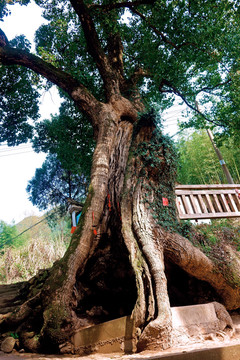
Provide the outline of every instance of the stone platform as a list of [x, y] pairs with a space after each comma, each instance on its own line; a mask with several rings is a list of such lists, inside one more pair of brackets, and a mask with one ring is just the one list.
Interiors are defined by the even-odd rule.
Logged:
[[196, 305], [180, 307], [175, 307], [171, 308], [172, 314], [173, 332], [174, 346], [181, 345], [188, 342], [192, 337], [196, 337], [202, 335], [210, 334], [214, 334], [220, 331], [223, 331], [227, 326], [232, 329], [234, 326], [231, 318], [224, 306], [216, 302], [212, 302], [212, 303]]
[[[137, 351], [135, 342], [136, 336], [136, 330], [134, 322], [130, 315], [80, 330], [73, 335], [71, 340], [72, 346], [71, 352], [76, 354], [97, 353], [112, 353], [116, 352], [129, 353]], [[189, 339], [200, 335], [213, 334], [223, 330], [228, 326], [233, 327], [232, 321], [228, 313], [221, 304], [214, 302], [212, 303], [180, 307], [172, 307], [173, 339], [173, 346], [180, 346], [183, 344], [189, 343]]]
[[72, 338], [73, 350], [74, 353], [81, 354], [96, 352], [101, 353], [105, 353], [120, 352], [131, 353], [136, 351], [134, 344], [134, 335], [135, 329], [134, 322], [130, 316], [120, 318], [110, 321], [86, 328], [75, 333]]

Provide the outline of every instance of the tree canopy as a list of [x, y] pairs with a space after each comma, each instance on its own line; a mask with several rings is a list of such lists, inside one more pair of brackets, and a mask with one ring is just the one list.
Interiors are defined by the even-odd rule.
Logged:
[[88, 180], [90, 175], [92, 156], [94, 148], [93, 132], [91, 127], [85, 116], [77, 113], [77, 111], [71, 102], [68, 99], [61, 104], [58, 115], [52, 115], [51, 119], [42, 121], [41, 123], [36, 124], [36, 133], [32, 140], [34, 150], [39, 153], [40, 151], [56, 155], [62, 166], [65, 170], [75, 174], [79, 173], [79, 174], [83, 173]]
[[[36, 34], [36, 55], [30, 54], [27, 40], [21, 37], [1, 47], [0, 60], [3, 65], [23, 65], [47, 79], [44, 83], [30, 71], [23, 68], [1, 66], [2, 78], [1, 91], [8, 100], [1, 104], [1, 139], [13, 145], [31, 138], [34, 126], [25, 121], [30, 118], [37, 120], [37, 88], [55, 83], [63, 90], [62, 97], [72, 98], [79, 109], [89, 115], [91, 111], [84, 104], [84, 96], [93, 96], [103, 102], [111, 96], [108, 83], [116, 81], [116, 72], [119, 79], [121, 92], [130, 98], [136, 96], [136, 91], [141, 94], [147, 106], [155, 106], [162, 110], [172, 104], [175, 94], [189, 105], [191, 120], [185, 125], [199, 128], [208, 126], [215, 127], [218, 133], [225, 136], [235, 135], [240, 126], [239, 113], [239, 30], [239, 1], [212, 0], [208, 1], [164, 0], [120, 1], [49, 1], [35, 0], [36, 4], [43, 8], [43, 16], [49, 22], [40, 27]], [[12, 4], [20, 1], [1, 2], [0, 16], [3, 21]], [[74, 92], [75, 88], [81, 88], [82, 98], [74, 101]], [[201, 116], [196, 110], [195, 101], [198, 97], [203, 110]], [[16, 88], [7, 89], [12, 75]], [[102, 70], [107, 63], [114, 69]], [[3, 45], [7, 40], [5, 35], [1, 35]], [[18, 97], [17, 86], [21, 86], [22, 90]], [[30, 2], [26, 0], [20, 3], [26, 5]], [[16, 79], [21, 75], [21, 83]], [[14, 74], [8, 73], [14, 69]]]
[[67, 200], [70, 198], [77, 200], [83, 200], [86, 196], [89, 183], [94, 144], [91, 126], [84, 115], [78, 114], [69, 100], [65, 100], [60, 106], [59, 115], [55, 115], [49, 120], [45, 120], [40, 123], [36, 124], [36, 133], [32, 141], [36, 152], [42, 151], [48, 153], [47, 157], [41, 168], [37, 169], [34, 176], [29, 182], [27, 189], [29, 196], [29, 200], [40, 209], [45, 210], [52, 206], [60, 206], [62, 210], [66, 211]]
[[[154, 108], [160, 113], [172, 104], [176, 95], [189, 106], [191, 118], [187, 125], [199, 128], [207, 126], [215, 128], [218, 135], [231, 136], [239, 130], [239, 48], [240, 2], [231, 0], [113, 0], [35, 0], [42, 10], [47, 23], [36, 32], [36, 54], [30, 53], [26, 39], [21, 47], [13, 46], [4, 33], [0, 31], [0, 56], [1, 70], [13, 68], [19, 71], [27, 71], [25, 78], [26, 88], [35, 91], [57, 85], [63, 100], [60, 114], [42, 122], [26, 122], [26, 116], [18, 116], [19, 103], [14, 91], [9, 92], [8, 101], [16, 105], [6, 108], [4, 117], [0, 119], [0, 128], [6, 129], [14, 110], [21, 142], [33, 137], [34, 146], [58, 157], [64, 171], [73, 168], [79, 173], [86, 164], [86, 159], [92, 159], [88, 193], [80, 218], [65, 254], [52, 268], [36, 276], [22, 291], [21, 305], [11, 313], [6, 314], [0, 323], [4, 332], [20, 330], [21, 345], [30, 351], [78, 352], [90, 350], [76, 347], [71, 340], [78, 330], [87, 326], [131, 314], [137, 329], [134, 341], [138, 350], [166, 348], [172, 345], [171, 303], [186, 296], [181, 287], [182, 275], [189, 285], [191, 279], [207, 283], [205, 302], [219, 300], [229, 309], [238, 309], [240, 305], [240, 274], [233, 264], [239, 262], [235, 249], [231, 248], [231, 263], [229, 267], [229, 246], [223, 246], [214, 259], [209, 258], [201, 249], [179, 233], [180, 226], [176, 214], [174, 190], [176, 157], [170, 140], [163, 135], [150, 108]], [[193, 286], [186, 299], [201, 299], [200, 286]], [[3, 1], [0, 16], [3, 20], [9, 8], [10, 1]], [[44, 172], [52, 178], [51, 161]], [[176, 291], [172, 286], [175, 273], [178, 280]], [[202, 108], [200, 112], [196, 106], [196, 99]], [[55, 170], [58, 175], [57, 184], [62, 174]], [[25, 6], [31, 0], [26, 0], [21, 3]], [[69, 150], [73, 156], [69, 164]], [[13, 138], [12, 145], [18, 140]]]
[[[39, 94], [37, 91], [36, 87], [32, 86], [34, 83], [34, 74], [30, 73], [28, 69], [12, 66], [8, 67], [0, 66], [0, 122], [1, 126], [0, 139], [1, 142], [6, 142], [10, 145], [17, 145], [22, 143], [29, 139], [31, 139], [33, 135], [33, 127], [30, 123], [30, 120], [36, 121], [38, 118], [38, 102]], [[29, 52], [30, 44], [22, 35], [10, 42], [11, 46], [23, 49], [27, 52]]]
[[85, 198], [88, 186], [88, 182], [84, 174], [78, 173], [72, 173], [71, 170], [65, 170], [55, 155], [48, 155], [41, 168], [36, 169], [35, 176], [28, 182], [27, 191], [29, 194], [29, 200], [41, 210], [47, 210], [51, 207], [61, 206], [65, 211], [68, 204], [67, 200], [72, 198], [78, 200]]

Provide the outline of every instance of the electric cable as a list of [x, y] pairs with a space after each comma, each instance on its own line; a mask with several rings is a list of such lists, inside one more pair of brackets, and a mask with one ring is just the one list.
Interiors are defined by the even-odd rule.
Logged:
[[9, 240], [10, 242], [14, 240], [23, 234], [39, 224], [44, 221], [51, 216], [53, 216], [51, 215], [57, 213], [57, 211], [54, 211], [54, 212], [47, 216], [43, 219], [36, 223], [31, 226], [23, 231], [21, 233], [14, 237]]

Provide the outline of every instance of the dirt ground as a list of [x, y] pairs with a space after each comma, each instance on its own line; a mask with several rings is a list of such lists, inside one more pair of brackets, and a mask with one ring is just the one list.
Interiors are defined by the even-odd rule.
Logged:
[[[130, 354], [115, 353], [109, 354], [92, 354], [87, 356], [67, 355], [47, 355], [41, 354], [19, 353], [15, 351], [10, 354], [5, 354], [0, 351], [0, 359], [3, 360], [157, 360], [172, 359], [173, 355], [176, 355], [176, 360], [178, 359], [178, 355], [182, 354], [193, 353], [197, 350], [213, 349], [216, 348], [216, 349], [229, 346], [238, 346], [240, 349], [240, 332], [237, 330], [236, 334], [231, 338], [227, 335], [220, 333], [216, 335], [200, 336], [197, 340], [197, 338], [191, 343], [185, 345], [178, 348], [173, 348], [162, 351], [145, 351], [140, 353]], [[233, 358], [230, 360], [239, 360]], [[204, 360], [204, 356], [202, 359]]]
[[[198, 351], [202, 351], [212, 349], [217, 349], [225, 347], [234, 347], [239, 348], [239, 355], [240, 353], [240, 315], [232, 316], [235, 328], [235, 332], [232, 336], [231, 331], [227, 332], [220, 331], [216, 334], [200, 335], [198, 337], [192, 338], [189, 342], [178, 348], [173, 348], [161, 351], [145, 351], [140, 353], [130, 354], [117, 353], [105, 354], [101, 354], [97, 353], [86, 356], [68, 355], [50, 355], [27, 353], [20, 353], [14, 350], [11, 354], [6, 354], [0, 351], [0, 360], [159, 360], [172, 360], [176, 354], [176, 360], [180, 359], [180, 354], [193, 354]], [[229, 357], [229, 360], [240, 360], [240, 354], [238, 358], [233, 357]], [[190, 356], [190, 360], [196, 357]], [[200, 359], [204, 360], [204, 355]]]

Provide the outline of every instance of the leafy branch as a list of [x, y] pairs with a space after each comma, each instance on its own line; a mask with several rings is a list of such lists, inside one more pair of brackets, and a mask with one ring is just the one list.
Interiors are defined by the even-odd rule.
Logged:
[[[172, 93], [180, 97], [188, 107], [199, 115], [203, 118], [208, 122], [210, 122], [217, 126], [219, 126], [219, 125], [216, 121], [212, 120], [211, 120], [204, 114], [200, 111], [199, 111], [197, 107], [193, 106], [180, 91], [167, 80], [166, 79], [162, 79], [162, 80], [159, 87], [160, 92], [165, 93], [163, 92]], [[164, 86], [167, 86], [171, 89], [165, 90], [163, 89]]]
[[165, 43], [170, 45], [177, 50], [180, 50], [182, 47], [192, 45], [192, 46], [196, 46], [196, 44], [191, 42], [183, 42], [182, 44], [178, 45], [177, 45], [167, 38], [167, 36], [165, 35], [152, 24], [146, 16], [145, 16], [132, 6], [129, 6], [129, 8], [133, 13], [137, 15], [148, 24], [149, 27], [153, 30], [156, 35], [160, 36], [162, 41]]

